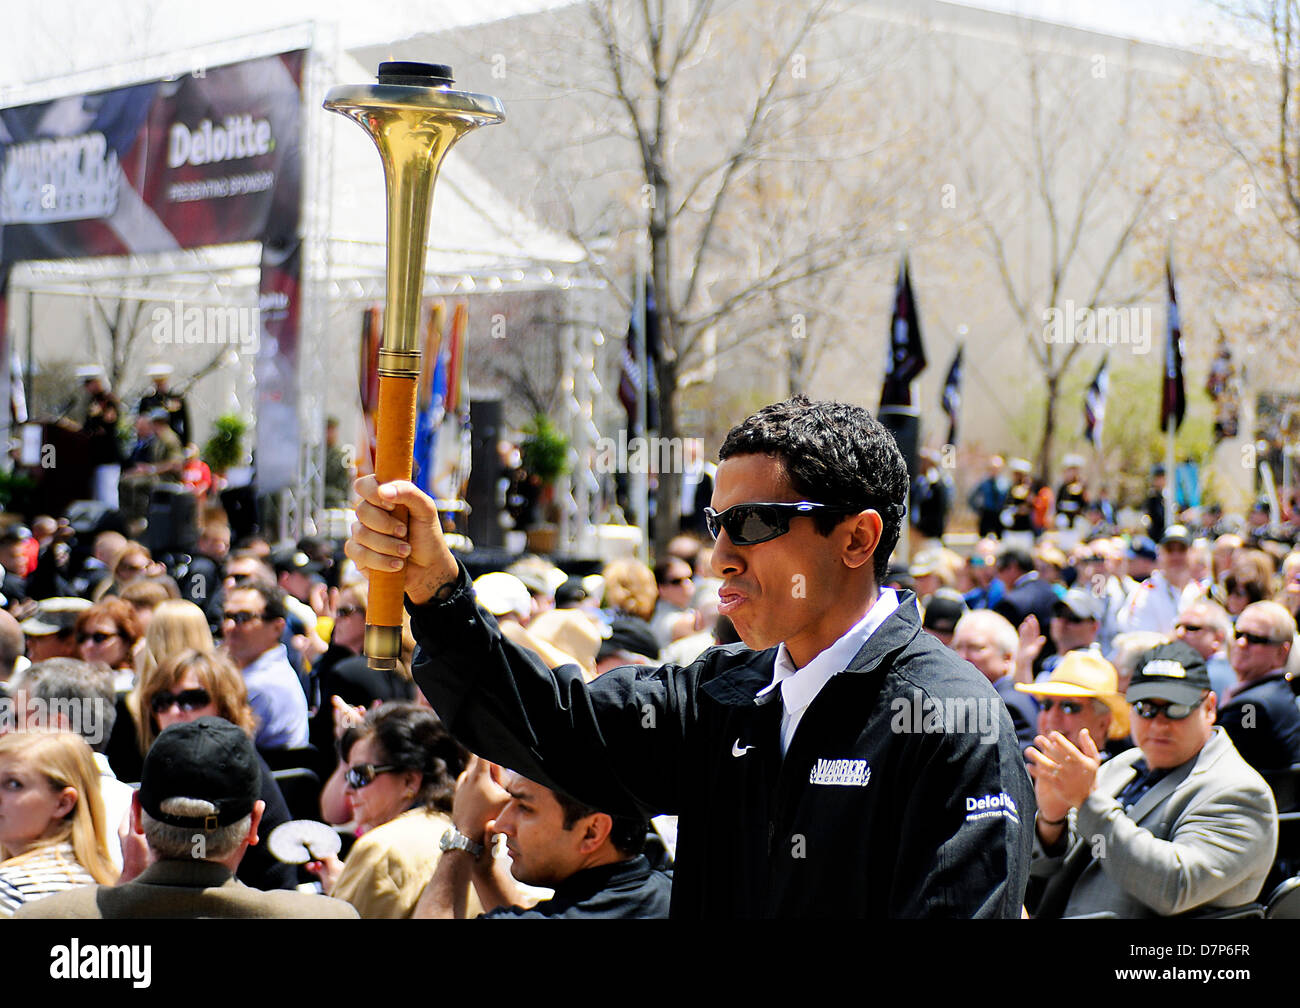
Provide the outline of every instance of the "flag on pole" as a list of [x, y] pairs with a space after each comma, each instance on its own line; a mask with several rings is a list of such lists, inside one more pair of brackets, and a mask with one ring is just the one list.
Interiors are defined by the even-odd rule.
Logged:
[[1109, 388], [1108, 355], [1102, 361], [1092, 381], [1085, 392], [1084, 403], [1084, 436], [1095, 449], [1100, 450]]
[[1167, 321], [1167, 331], [1161, 401], [1160, 426], [1162, 432], [1167, 431], [1171, 423], [1175, 431], [1182, 424], [1186, 409], [1186, 401], [1183, 368], [1183, 347], [1179, 314], [1176, 298], [1171, 261], [1167, 257], [1166, 268], [1168, 298]]
[[378, 357], [382, 339], [382, 322], [383, 310], [378, 307], [371, 307], [364, 310], [360, 347], [359, 388], [363, 429], [360, 442], [365, 447], [357, 459], [358, 475], [366, 475], [373, 472], [376, 452], [375, 429], [375, 415], [378, 405]]
[[417, 419], [413, 458], [413, 483], [427, 494], [434, 496], [433, 481], [437, 442], [437, 433], [443, 419], [446, 394], [446, 368], [443, 357], [442, 334], [446, 307], [442, 301], [436, 301], [430, 306], [421, 361], [421, 372], [417, 395]]
[[960, 390], [963, 349], [963, 345], [959, 344], [955, 355], [949, 369], [941, 395], [941, 406], [949, 420], [947, 444], [954, 446], [957, 442], [957, 421], [961, 403], [961, 394]]
[[[628, 415], [628, 430], [644, 436], [645, 432], [638, 431], [638, 391], [641, 386], [641, 363], [636, 359], [637, 329], [640, 324], [634, 307], [623, 352], [618, 396]], [[658, 399], [656, 364], [659, 358], [657, 315], [652, 282], [647, 276], [645, 286], [645, 340], [646, 354], [649, 364], [645, 386], [647, 390], [646, 423], [649, 430], [659, 430]]]
[[927, 367], [919, 321], [909, 275], [907, 257], [905, 253], [900, 263], [891, 326], [890, 347], [880, 402], [880, 406], [912, 406], [910, 383]]

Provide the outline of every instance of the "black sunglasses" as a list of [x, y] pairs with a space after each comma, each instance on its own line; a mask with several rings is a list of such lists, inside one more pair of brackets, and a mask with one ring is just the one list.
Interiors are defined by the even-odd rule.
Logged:
[[1038, 701], [1042, 712], [1049, 712], [1055, 707], [1059, 707], [1062, 714], [1069, 716], [1078, 715], [1086, 709], [1086, 702], [1078, 699], [1066, 700], [1055, 700], [1048, 698], [1043, 698]]
[[737, 504], [719, 513], [708, 507], [704, 509], [706, 524], [711, 535], [716, 541], [720, 529], [726, 531], [733, 545], [746, 546], [766, 542], [788, 533], [792, 517], [819, 511], [845, 515], [858, 512], [860, 508], [807, 502], [772, 503], [757, 502]]
[[1137, 716], [1145, 720], [1153, 720], [1158, 714], [1162, 714], [1170, 720], [1183, 720], [1200, 708], [1204, 701], [1204, 696], [1201, 701], [1194, 704], [1171, 702], [1162, 703], [1151, 700], [1141, 700], [1133, 702], [1132, 706]]
[[179, 691], [174, 693], [167, 691], [160, 691], [153, 696], [150, 702], [151, 708], [155, 714], [162, 714], [175, 705], [184, 713], [189, 713], [211, 704], [211, 696], [207, 690], [202, 688], [194, 688]]
[[348, 769], [345, 775], [345, 783], [354, 790], [358, 790], [372, 783], [379, 774], [400, 769], [393, 765], [362, 764]]
[[336, 619], [343, 619], [359, 613], [363, 613], [364, 609], [359, 606], [341, 606], [336, 611]]
[[1272, 639], [1272, 638], [1244, 631], [1239, 630], [1234, 632], [1235, 638], [1239, 641], [1243, 641], [1253, 645], [1276, 645], [1286, 642]]
[[238, 626], [242, 626], [250, 622], [263, 619], [263, 614], [252, 613], [246, 612], [223, 612], [222, 617], [223, 621], [228, 621]]
[[107, 641], [121, 636], [120, 632], [109, 633], [103, 632], [96, 632], [94, 633], [82, 633], [77, 636], [78, 643], [82, 644], [93, 641], [96, 645], [102, 645]]

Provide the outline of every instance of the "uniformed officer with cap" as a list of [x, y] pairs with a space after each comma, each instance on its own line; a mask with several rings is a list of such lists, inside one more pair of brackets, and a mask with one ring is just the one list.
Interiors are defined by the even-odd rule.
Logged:
[[173, 372], [172, 366], [164, 363], [150, 364], [145, 372], [154, 384], [153, 389], [141, 399], [137, 413], [147, 415], [158, 409], [165, 410], [170, 427], [177, 436], [182, 446], [190, 444], [190, 427], [188, 409], [184, 397], [168, 388], [168, 380]]
[[1086, 487], [1080, 473], [1085, 463], [1084, 457], [1077, 454], [1069, 454], [1064, 457], [1062, 481], [1056, 495], [1056, 510], [1059, 525], [1068, 528], [1082, 515], [1088, 506], [1088, 499]]

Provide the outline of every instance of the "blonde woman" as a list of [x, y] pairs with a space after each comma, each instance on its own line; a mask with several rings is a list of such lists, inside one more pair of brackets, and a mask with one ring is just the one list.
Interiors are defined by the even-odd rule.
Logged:
[[21, 732], [0, 736], [0, 859], [0, 917], [10, 917], [22, 903], [89, 883], [116, 884], [118, 873], [108, 853], [108, 829], [99, 787], [99, 772], [88, 744], [78, 735], [66, 732]]
[[167, 659], [187, 650], [194, 650], [204, 654], [215, 654], [216, 646], [203, 611], [191, 602], [176, 599], [159, 603], [134, 653], [135, 687], [124, 696], [119, 696], [118, 712], [107, 754], [111, 765], [120, 780], [139, 781], [144, 758], [157, 732], [149, 729], [150, 718], [147, 704], [142, 706], [140, 702], [142, 685]]

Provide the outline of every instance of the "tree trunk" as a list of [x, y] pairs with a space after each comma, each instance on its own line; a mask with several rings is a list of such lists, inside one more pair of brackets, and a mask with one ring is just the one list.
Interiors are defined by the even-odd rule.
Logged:
[[1043, 435], [1037, 462], [1037, 472], [1044, 483], [1049, 483], [1051, 460], [1053, 456], [1058, 392], [1062, 376], [1059, 372], [1045, 375], [1047, 392], [1044, 415]]
[[[659, 450], [650, 453], [651, 463], [659, 468], [653, 539], [653, 550], [656, 557], [660, 558], [666, 555], [669, 542], [680, 530], [681, 469], [684, 456], [684, 446], [678, 450]], [[659, 376], [660, 437], [664, 439], [660, 444], [679, 445], [676, 407], [677, 359], [662, 361]]]

